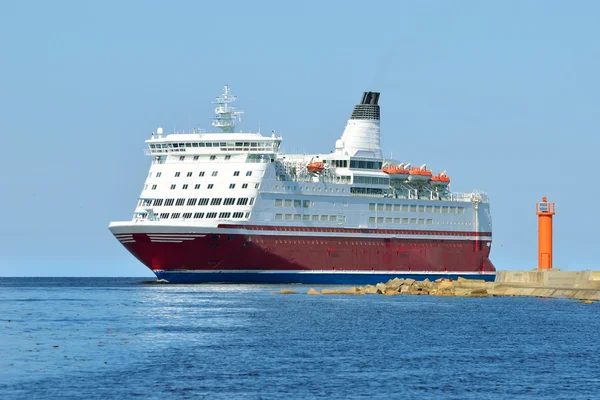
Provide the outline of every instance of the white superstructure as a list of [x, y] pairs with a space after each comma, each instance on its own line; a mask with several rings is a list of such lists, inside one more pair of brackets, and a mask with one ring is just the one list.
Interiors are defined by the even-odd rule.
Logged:
[[281, 136], [235, 132], [235, 123], [241, 113], [230, 104], [236, 99], [225, 85], [223, 94], [217, 98], [213, 125], [224, 132], [218, 133], [204, 133], [200, 132], [164, 134], [161, 127], [147, 141], [146, 154], [152, 157], [150, 169], [131, 222], [115, 222], [111, 226], [143, 226], [216, 227], [220, 224], [258, 225], [321, 226], [361, 228], [433, 230], [476, 232], [491, 232], [491, 219], [487, 197], [482, 193], [452, 194], [447, 182], [433, 179], [426, 166], [415, 168], [406, 163], [400, 165], [407, 170], [402, 174], [385, 173], [382, 169], [394, 163], [383, 159], [380, 144], [380, 125], [379, 93], [366, 92], [360, 104], [355, 107], [343, 133], [332, 152], [312, 155], [280, 154]]

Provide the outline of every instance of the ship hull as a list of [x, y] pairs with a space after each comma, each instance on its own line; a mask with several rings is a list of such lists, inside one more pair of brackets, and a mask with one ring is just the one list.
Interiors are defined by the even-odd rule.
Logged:
[[307, 232], [297, 231], [270, 231], [266, 228], [248, 229], [197, 229], [178, 232], [176, 230], [145, 232], [141, 229], [130, 230], [126, 228], [112, 229], [116, 237], [134, 256], [155, 273], [158, 278], [173, 283], [259, 283], [346, 284], [375, 284], [395, 277], [434, 280], [440, 278], [458, 278], [495, 280], [495, 269], [489, 258], [491, 234], [471, 234], [463, 236], [454, 236], [456, 232], [438, 234], [434, 232], [419, 232], [397, 233], [373, 230], [360, 234], [356, 231], [333, 229]]

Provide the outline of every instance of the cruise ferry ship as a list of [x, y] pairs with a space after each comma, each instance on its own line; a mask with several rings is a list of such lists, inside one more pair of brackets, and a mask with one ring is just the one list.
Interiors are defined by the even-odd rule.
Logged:
[[380, 143], [380, 92], [364, 92], [360, 104], [355, 105], [341, 137], [321, 154], [286, 154], [281, 151], [282, 136], [235, 132], [235, 126], [241, 113], [233, 104], [236, 99], [225, 85], [222, 95], [217, 98], [213, 126], [221, 132], [207, 133], [195, 128], [192, 132], [167, 134], [159, 127], [146, 142], [146, 154], [153, 159], [131, 220], [110, 223], [109, 229], [123, 246], [160, 279], [174, 283], [298, 283], [321, 284], [372, 284], [396, 277], [433, 280], [443, 277], [494, 280], [495, 269], [489, 258], [492, 235], [492, 222], [488, 197], [483, 193], [454, 193], [450, 191], [450, 178], [445, 172], [435, 173], [425, 166], [383, 159]]

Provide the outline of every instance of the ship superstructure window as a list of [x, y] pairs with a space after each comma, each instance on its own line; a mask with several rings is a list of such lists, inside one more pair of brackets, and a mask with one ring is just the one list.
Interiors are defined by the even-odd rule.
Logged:
[[176, 172], [175, 175], [175, 177], [180, 177], [180, 172]]
[[457, 208], [458, 210], [458, 214], [464, 214], [464, 207], [459, 207]]
[[155, 183], [154, 186], [153, 184], [151, 189], [153, 190], [156, 190], [157, 186]]
[[258, 183], [255, 184], [255, 189], [259, 189], [260, 184]]
[[415, 205], [410, 205], [410, 212], [416, 212], [417, 210], [417, 206]]
[[282, 207], [283, 205], [283, 200], [281, 199], [276, 199], [275, 202], [275, 207]]
[[297, 208], [301, 207], [301, 200], [293, 200], [294, 204], [293, 206], [295, 207], [299, 207]]
[[189, 198], [187, 201], [186, 205], [188, 206], [192, 206], [196, 205], [197, 199], [195, 198]]
[[290, 199], [286, 199], [285, 202], [285, 207], [291, 207], [292, 205], [292, 200]]
[[189, 213], [189, 212], [187, 213], [183, 213], [182, 217], [185, 219], [187, 219], [191, 218], [192, 214], [193, 213]]
[[242, 185], [242, 189], [245, 189], [249, 186], [247, 185], [249, 184], [245, 183], [243, 184]]
[[157, 178], [161, 177], [162, 173], [163, 172], [157, 172], [156, 176]]
[[292, 214], [285, 214], [285, 220], [292, 220]]
[[169, 213], [161, 213], [160, 216], [161, 219], [168, 219], [169, 217]]
[[216, 218], [217, 214], [216, 212], [211, 212], [206, 214], [206, 218], [210, 218], [211, 219]]
[[211, 206], [219, 206], [221, 203], [222, 199], [220, 198], [213, 198], [211, 201]]
[[348, 160], [330, 160], [329, 163], [335, 167], [347, 168], [348, 164]]
[[195, 219], [199, 219], [204, 218], [204, 213], [194, 213], [194, 217]]
[[202, 184], [195, 184], [194, 190], [195, 189], [200, 189], [201, 185]]
[[184, 184], [182, 188], [184, 190], [188, 189], [188, 184]]
[[294, 214], [294, 220], [301, 220], [302, 215], [300, 214]]
[[385, 185], [389, 185], [389, 178], [385, 177], [374, 177], [358, 176], [354, 176], [354, 183], [357, 184], [372, 184]]
[[247, 205], [248, 201], [248, 198], [238, 198], [237, 203], [237, 205]]
[[278, 220], [282, 220], [283, 218], [283, 214], [277, 213], [279, 214], [275, 214], [275, 219]]
[[[194, 156], [193, 159], [193, 161], [198, 161], [199, 160], [199, 156]], [[198, 146], [193, 146], [196, 147]], [[195, 142], [194, 144], [196, 144]]]
[[212, 184], [208, 184], [207, 189], [213, 189], [214, 185]]
[[246, 174], [246, 176], [251, 176], [252, 175], [252, 171], [247, 171]]
[[176, 201], [175, 205], [178, 206], [183, 206], [185, 202], [185, 199], [183, 198], [178, 198]]
[[211, 157], [210, 155], [210, 159], [211, 161], [216, 159], [216, 156], [212, 155]]
[[225, 198], [223, 204], [224, 205], [234, 205], [235, 201], [235, 198]]
[[374, 161], [354, 160], [350, 160], [350, 168], [366, 169], [377, 170], [381, 170], [382, 166], [382, 162]]
[[239, 176], [240, 175], [240, 171], [234, 171], [233, 176]]
[[219, 218], [230, 218], [231, 214], [230, 212], [222, 212], [219, 214]]
[[180, 217], [180, 213], [174, 213], [170, 216], [172, 217], [170, 218], [177, 219]]
[[198, 200], [198, 204], [199, 206], [208, 205], [209, 201], [209, 199], [207, 198], [199, 198]]
[[226, 161], [231, 159], [231, 156], [230, 155], [226, 155], [225, 158]]
[[233, 218], [243, 218], [243, 212], [234, 212], [233, 214]]
[[176, 187], [175, 183], [174, 185], [173, 183], [170, 188], [172, 190], [174, 190]]
[[173, 198], [169, 199], [166, 199], [165, 202], [165, 206], [172, 206], [174, 203], [175, 199], [171, 199]]
[[211, 176], [216, 177], [218, 175], [218, 171], [213, 171], [211, 175]]
[[229, 185], [229, 189], [234, 189], [235, 187], [235, 183], [234, 185], [233, 183]]
[[192, 172], [188, 172], [187, 175], [187, 177], [191, 177], [193, 173]]
[[254, 200], [256, 200], [254, 198], [250, 198], [250, 200], [249, 204], [252, 205], [254, 204]]
[[163, 199], [155, 199], [153, 203], [153, 206], [162, 206], [163, 202]]
[[179, 159], [179, 161], [184, 161], [185, 160], [185, 156], [180, 156]]
[[200, 171], [199, 173], [199, 177], [203, 177], [205, 174], [205, 172], [204, 171]]

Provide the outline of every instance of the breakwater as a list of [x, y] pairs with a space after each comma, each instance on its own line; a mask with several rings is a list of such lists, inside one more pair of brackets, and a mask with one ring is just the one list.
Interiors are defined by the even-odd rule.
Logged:
[[[388, 296], [403, 295], [421, 295], [467, 297], [514, 296], [523, 296], [547, 298], [563, 298], [579, 300], [587, 302], [600, 301], [600, 271], [562, 271], [554, 269], [548, 270], [518, 271], [499, 271], [495, 282], [460, 278], [456, 280], [445, 279], [417, 281], [413, 279], [401, 279], [397, 278], [374, 285], [357, 286], [344, 289], [323, 289], [319, 291], [313, 288], [308, 291], [308, 295], [360, 295], [375, 294]], [[293, 289], [282, 289], [279, 294], [295, 294]]]

